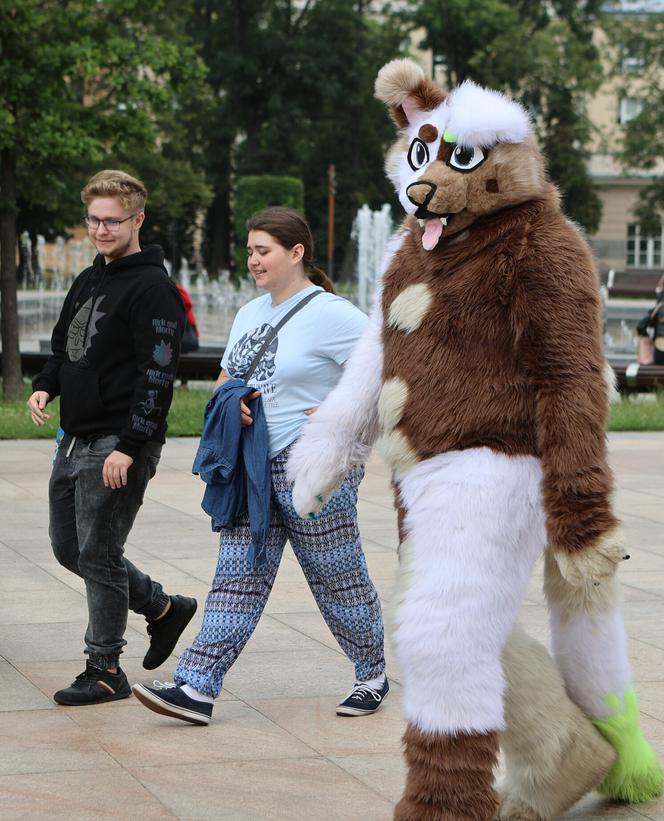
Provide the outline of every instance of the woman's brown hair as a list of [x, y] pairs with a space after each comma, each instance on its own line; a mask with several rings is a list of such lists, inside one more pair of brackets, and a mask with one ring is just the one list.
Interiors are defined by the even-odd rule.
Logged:
[[322, 270], [315, 265], [314, 250], [314, 242], [310, 227], [304, 218], [296, 210], [286, 207], [277, 206], [267, 208], [257, 213], [247, 221], [247, 231], [258, 230], [264, 231], [272, 237], [283, 247], [288, 251], [298, 244], [302, 244], [304, 251], [302, 262], [307, 275], [313, 284], [320, 286], [330, 293], [336, 293], [332, 282]]

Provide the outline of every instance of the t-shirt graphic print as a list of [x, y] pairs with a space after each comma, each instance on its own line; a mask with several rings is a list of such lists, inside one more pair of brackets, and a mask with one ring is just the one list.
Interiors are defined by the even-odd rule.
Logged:
[[[232, 377], [243, 378], [266, 339], [273, 330], [273, 326], [268, 323], [263, 324], [244, 334], [233, 346], [229, 355], [227, 365], [227, 371]], [[260, 382], [270, 379], [275, 373], [275, 360], [279, 341], [276, 335], [259, 361], [252, 377], [254, 381]]]

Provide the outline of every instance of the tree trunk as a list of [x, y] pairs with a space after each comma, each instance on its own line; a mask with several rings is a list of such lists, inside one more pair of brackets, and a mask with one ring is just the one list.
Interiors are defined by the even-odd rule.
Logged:
[[22, 378], [18, 331], [16, 252], [16, 155], [10, 148], [3, 148], [0, 152], [0, 328], [2, 347], [2, 363], [3, 397], [7, 400], [19, 400], [22, 395]]
[[223, 269], [229, 268], [228, 236], [228, 221], [229, 217], [228, 208], [228, 194], [225, 190], [217, 193], [208, 211], [207, 220], [207, 267], [210, 273], [216, 276]]

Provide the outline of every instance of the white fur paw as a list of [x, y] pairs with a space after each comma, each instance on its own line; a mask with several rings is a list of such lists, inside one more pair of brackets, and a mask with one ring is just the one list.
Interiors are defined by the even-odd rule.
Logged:
[[346, 472], [347, 455], [341, 446], [339, 441], [319, 430], [310, 422], [306, 427], [301, 437], [292, 447], [286, 467], [287, 478], [294, 483], [292, 492], [293, 506], [300, 517], [306, 518], [319, 512], [333, 493], [343, 482]]
[[293, 506], [297, 514], [302, 518], [314, 518], [322, 509], [329, 498], [329, 495], [315, 493], [315, 489], [303, 479], [296, 479], [292, 491]]
[[603, 536], [593, 545], [574, 553], [565, 552], [558, 550], [553, 552], [562, 576], [571, 586], [580, 587], [587, 583], [598, 584], [611, 578], [614, 574], [619, 563], [627, 557], [626, 543], [621, 527], [616, 527]]

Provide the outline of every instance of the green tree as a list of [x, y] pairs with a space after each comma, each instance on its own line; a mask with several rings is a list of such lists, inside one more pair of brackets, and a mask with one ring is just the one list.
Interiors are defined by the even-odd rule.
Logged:
[[397, 17], [388, 16], [378, 20], [367, 15], [369, 3], [356, 0], [311, 0], [300, 4], [286, 0], [197, 0], [190, 33], [199, 41], [218, 104], [208, 121], [210, 137], [207, 172], [216, 193], [208, 218], [209, 256], [211, 270], [229, 266], [232, 261], [231, 216], [234, 180], [235, 176], [270, 174], [298, 177], [304, 181], [306, 211], [318, 240], [319, 256], [324, 254], [322, 239], [326, 233], [328, 165], [337, 165], [337, 252], [342, 250], [358, 205], [366, 201], [376, 205], [393, 196], [382, 169], [384, 147], [394, 134], [381, 107], [373, 98], [373, 83], [379, 66], [400, 53], [405, 33]]
[[601, 204], [587, 169], [592, 128], [585, 114], [584, 102], [599, 88], [603, 75], [598, 51], [593, 41], [593, 34], [600, 21], [601, 0], [431, 0], [411, 0], [408, 18], [414, 26], [425, 28], [423, 46], [432, 50], [435, 64], [443, 71], [450, 87], [468, 78], [489, 87], [505, 90], [523, 102], [533, 114], [541, 146], [547, 158], [549, 173], [562, 191], [566, 212], [591, 232], [597, 229], [601, 215]]
[[59, 229], [81, 217], [81, 207], [78, 195], [85, 178], [113, 156], [125, 158], [159, 145], [159, 119], [172, 111], [176, 102], [174, 88], [186, 86], [202, 77], [203, 68], [194, 51], [182, 42], [182, 16], [188, 4], [157, 0], [148, 5], [137, 0], [69, 0], [65, 3], [52, 0], [0, 0], [0, 260], [2, 312], [3, 388], [5, 398], [18, 398], [21, 388], [15, 265], [17, 224], [34, 230], [37, 220], [47, 218]]
[[621, 139], [612, 142], [626, 174], [634, 170], [651, 172], [651, 182], [641, 191], [635, 213], [645, 235], [660, 236], [664, 209], [664, 175], [661, 170], [664, 163], [664, 12], [644, 15], [640, 14], [608, 16], [606, 27], [615, 60], [614, 73], [619, 79], [618, 88], [620, 96], [636, 98], [642, 101], [642, 111], [627, 124]]

